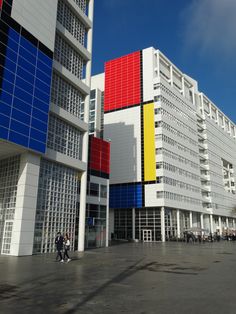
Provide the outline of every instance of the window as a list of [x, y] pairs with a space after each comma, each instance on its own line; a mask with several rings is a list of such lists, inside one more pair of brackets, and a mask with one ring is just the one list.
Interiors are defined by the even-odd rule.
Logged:
[[99, 185], [95, 183], [90, 182], [90, 195], [93, 196], [97, 196], [98, 198], [99, 194]]
[[101, 185], [100, 197], [105, 198], [107, 198], [107, 187], [105, 185]]

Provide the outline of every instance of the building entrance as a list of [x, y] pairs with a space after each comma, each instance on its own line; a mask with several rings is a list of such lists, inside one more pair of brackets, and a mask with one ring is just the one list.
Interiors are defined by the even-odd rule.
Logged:
[[141, 230], [143, 231], [142, 234], [143, 242], [152, 242], [152, 230]]

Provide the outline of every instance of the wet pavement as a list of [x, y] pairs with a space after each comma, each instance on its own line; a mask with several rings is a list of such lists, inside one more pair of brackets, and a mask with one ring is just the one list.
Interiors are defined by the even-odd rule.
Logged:
[[72, 314], [76, 313], [103, 314], [109, 313], [162, 314], [186, 314], [202, 314], [221, 313], [236, 314], [236, 242], [207, 243], [203, 244], [170, 243], [127, 243], [106, 248], [87, 251], [83, 254], [71, 253], [73, 260], [68, 263], [55, 262], [55, 255], [50, 254], [26, 257], [18, 257], [0, 256], [0, 313], [35, 313], [63, 313]]

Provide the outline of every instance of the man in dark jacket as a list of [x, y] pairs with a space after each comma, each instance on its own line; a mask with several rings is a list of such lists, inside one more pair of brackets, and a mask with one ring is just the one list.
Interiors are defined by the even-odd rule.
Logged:
[[59, 256], [60, 258], [60, 262], [64, 262], [64, 261], [62, 257], [62, 253], [61, 253], [63, 249], [63, 238], [60, 232], [58, 232], [55, 241], [57, 252], [56, 260], [57, 260]]

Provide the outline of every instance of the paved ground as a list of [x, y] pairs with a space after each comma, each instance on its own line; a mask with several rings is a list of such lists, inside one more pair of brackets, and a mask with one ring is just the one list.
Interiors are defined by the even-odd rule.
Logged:
[[34, 313], [65, 313], [70, 314], [77, 313], [102, 314], [111, 313], [116, 314], [121, 313], [150, 314], [155, 313], [202, 314], [236, 314], [236, 242], [221, 242], [204, 244], [168, 243], [164, 244], [160, 243], [152, 244], [129, 243], [110, 247], [111, 248], [93, 250], [80, 254], [73, 253], [73, 259], [69, 264], [56, 263], [54, 255], [23, 257], [19, 258], [0, 256], [0, 313]]

